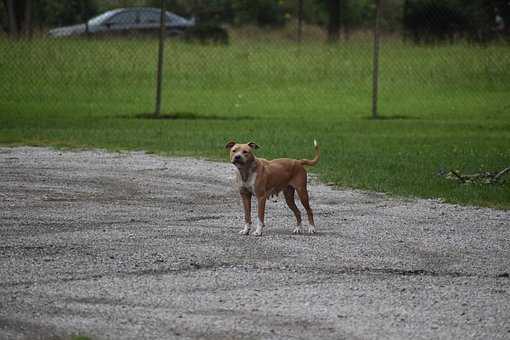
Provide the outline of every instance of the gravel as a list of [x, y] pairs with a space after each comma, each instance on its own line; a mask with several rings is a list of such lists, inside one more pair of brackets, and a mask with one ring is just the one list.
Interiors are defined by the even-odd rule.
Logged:
[[267, 226], [262, 237], [242, 236], [237, 233], [243, 226], [242, 208], [233, 184], [235, 168], [228, 164], [185, 158], [169, 158], [137, 152], [69, 151], [29, 147], [0, 148], [0, 339], [64, 339], [81, 336], [97, 339], [411, 339], [510, 339], [510, 212], [446, 204], [436, 200], [393, 198], [383, 194], [340, 189], [324, 185], [312, 177], [309, 189], [318, 229], [318, 235], [293, 235], [293, 216], [281, 197], [267, 206]]

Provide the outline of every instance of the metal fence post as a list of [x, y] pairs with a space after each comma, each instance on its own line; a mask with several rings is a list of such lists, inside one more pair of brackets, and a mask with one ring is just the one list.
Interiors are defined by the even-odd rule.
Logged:
[[381, 5], [381, 0], [375, 0], [376, 12], [374, 30], [373, 58], [373, 78], [372, 101], [372, 118], [375, 119], [379, 118], [378, 107], [378, 98], [379, 76], [379, 63], [380, 41], [380, 27]]
[[160, 0], [160, 11], [161, 9], [160, 18], [159, 43], [158, 54], [157, 79], [156, 100], [156, 105], [154, 114], [157, 116], [160, 115], [161, 109], [161, 96], [162, 86], [163, 66], [164, 50], [165, 28], [165, 11], [164, 0]]

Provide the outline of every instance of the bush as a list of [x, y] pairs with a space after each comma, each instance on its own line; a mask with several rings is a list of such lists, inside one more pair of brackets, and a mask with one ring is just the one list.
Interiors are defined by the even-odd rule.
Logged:
[[404, 6], [404, 15], [403, 22], [404, 36], [411, 39], [417, 43], [433, 43], [446, 41], [451, 42], [458, 39], [466, 39], [473, 42], [485, 43], [500, 37], [510, 38], [510, 3], [500, 0], [477, 0], [473, 1], [459, 0], [442, 1], [438, 0], [406, 0]]
[[406, 1], [404, 9], [403, 27], [405, 36], [412, 39], [416, 43], [429, 43], [445, 41], [453, 42], [455, 38], [461, 36], [466, 29], [467, 25], [467, 18], [464, 13], [451, 2], [426, 0], [424, 1]]
[[222, 44], [227, 45], [229, 42], [229, 37], [228, 33], [225, 29], [218, 25], [212, 24], [200, 24], [185, 31], [184, 36], [184, 40], [191, 42], [196, 41], [196, 42], [205, 43]]

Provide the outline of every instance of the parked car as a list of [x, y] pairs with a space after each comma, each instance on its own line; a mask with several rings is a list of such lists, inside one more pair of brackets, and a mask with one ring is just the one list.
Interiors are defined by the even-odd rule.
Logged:
[[[87, 23], [70, 26], [61, 27], [52, 29], [47, 33], [52, 37], [66, 37], [86, 35], [114, 35], [141, 34], [153, 34], [159, 31], [160, 23], [160, 16], [161, 12], [159, 8], [142, 7], [138, 8], [123, 8], [111, 10], [90, 19]], [[187, 30], [195, 26], [195, 18], [187, 19], [179, 16], [173, 13], [165, 11], [166, 22], [165, 20], [166, 31], [168, 35], [181, 35]]]

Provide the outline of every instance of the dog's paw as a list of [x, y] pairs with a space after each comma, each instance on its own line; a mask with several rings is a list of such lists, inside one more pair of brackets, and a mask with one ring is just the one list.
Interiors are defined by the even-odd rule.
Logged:
[[249, 235], [250, 230], [252, 225], [247, 223], [243, 229], [239, 231], [239, 234], [242, 235]]
[[262, 236], [262, 231], [261, 230], [257, 230], [251, 235], [258, 236]]
[[301, 228], [298, 226], [293, 230], [293, 232], [291, 233], [296, 234], [301, 234], [302, 232]]
[[309, 226], [308, 231], [309, 234], [315, 234], [316, 232], [316, 230], [314, 226]]

